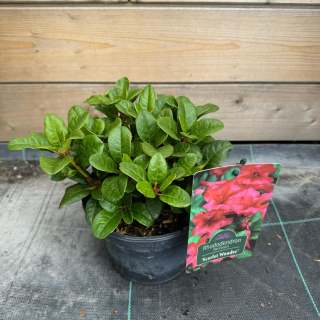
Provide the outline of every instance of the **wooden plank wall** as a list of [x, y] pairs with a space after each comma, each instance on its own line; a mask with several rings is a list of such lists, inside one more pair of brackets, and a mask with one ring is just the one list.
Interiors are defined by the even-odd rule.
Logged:
[[225, 129], [215, 137], [235, 141], [267, 141], [320, 140], [320, 0], [299, 1], [295, 0], [272, 0], [266, 5], [266, 0], [238, 1], [220, 0], [204, 1], [191, 5], [189, 0], [162, 1], [138, 0], [127, 3], [115, 0], [90, 1], [77, 0], [70, 7], [67, 1], [43, 1], [39, 4], [28, 0], [8, 0], [0, 2], [0, 112], [0, 141], [8, 141], [13, 137], [27, 134], [29, 130], [42, 131], [44, 114], [52, 111], [65, 119], [68, 108], [75, 104], [82, 104], [86, 98], [95, 93], [102, 94], [114, 81], [123, 76], [128, 76], [135, 87], [141, 87], [148, 83], [155, 84], [156, 92], [187, 96], [197, 104], [211, 102], [220, 105], [220, 111], [215, 116], [225, 122]]

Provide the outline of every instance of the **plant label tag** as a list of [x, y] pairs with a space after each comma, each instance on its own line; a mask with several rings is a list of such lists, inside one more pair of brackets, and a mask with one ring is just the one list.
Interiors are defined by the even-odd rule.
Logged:
[[226, 260], [244, 258], [252, 256], [253, 250], [256, 242], [277, 180], [281, 169], [281, 164], [248, 164], [213, 168], [197, 172], [193, 178], [187, 259], [187, 270], [196, 270], [211, 263], [221, 262]]

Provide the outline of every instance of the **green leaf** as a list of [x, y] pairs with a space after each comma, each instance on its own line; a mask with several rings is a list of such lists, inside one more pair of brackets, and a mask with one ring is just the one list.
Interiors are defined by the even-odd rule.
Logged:
[[152, 111], [155, 106], [155, 93], [154, 88], [150, 85], [148, 85], [142, 90], [139, 101], [140, 106], [144, 109], [148, 111]]
[[85, 135], [80, 129], [76, 129], [72, 131], [68, 139], [68, 140], [71, 139], [82, 139], [86, 136]]
[[43, 171], [51, 175], [53, 175], [60, 171], [70, 163], [73, 159], [73, 157], [66, 156], [64, 157], [54, 158], [50, 158], [42, 156], [40, 158], [40, 166]]
[[119, 164], [122, 160], [122, 154], [125, 153], [128, 155], [131, 155], [131, 138], [132, 138], [130, 130], [126, 127], [116, 127], [110, 132], [108, 141], [110, 153], [113, 159]]
[[176, 175], [175, 174], [167, 176], [165, 180], [162, 183], [160, 187], [160, 191], [162, 191], [166, 189], [176, 178]]
[[256, 232], [251, 232], [250, 239], [251, 240], [257, 240], [260, 232], [258, 231], [254, 231]]
[[177, 164], [179, 167], [183, 167], [186, 170], [191, 170], [195, 165], [197, 161], [197, 155], [192, 153], [190, 153], [185, 156], [178, 159]]
[[146, 206], [144, 203], [134, 203], [132, 206], [131, 210], [133, 215], [133, 218], [143, 225], [147, 227], [149, 227], [153, 224], [154, 220], [154, 219], [151, 215]]
[[177, 124], [172, 118], [166, 117], [160, 117], [157, 121], [158, 126], [166, 133], [171, 137], [176, 140], [180, 140], [177, 136]]
[[155, 199], [150, 198], [146, 198], [145, 200], [145, 204], [147, 209], [152, 217], [155, 219], [157, 219], [160, 215], [162, 211], [163, 207], [163, 203], [161, 202], [159, 198], [153, 198]]
[[175, 96], [169, 95], [165, 97], [165, 100], [166, 104], [170, 105], [172, 107], [177, 108], [178, 106], [178, 104], [175, 98], [173, 97]]
[[200, 139], [198, 137], [194, 135], [190, 135], [186, 133], [182, 132], [179, 133], [185, 138], [185, 140], [189, 141], [198, 140]]
[[130, 83], [127, 77], [122, 77], [124, 78], [119, 79], [116, 83], [114, 87], [114, 91], [115, 90], [117, 95], [122, 96], [125, 100], [127, 97], [128, 96], [125, 96], [126, 91], [128, 94], [130, 87]]
[[150, 157], [145, 154], [142, 154], [140, 155], [133, 160], [133, 163], [135, 163], [144, 168], [145, 169], [147, 168], [149, 163]]
[[166, 107], [167, 108], [162, 108], [159, 112], [157, 116], [157, 118], [162, 117], [168, 117], [173, 118], [173, 113], [171, 109]]
[[134, 111], [136, 115], [136, 113], [134, 109], [133, 103], [129, 101], [125, 100], [121, 100], [115, 105], [118, 110], [123, 113], [126, 114], [131, 115], [128, 112], [128, 107], [130, 110], [134, 110]]
[[102, 118], [102, 119], [105, 123], [105, 128], [103, 134], [106, 137], [108, 137], [110, 133], [113, 129], [117, 127], [121, 127], [122, 123], [121, 119], [120, 118], [116, 118], [112, 123], [108, 122], [111, 120], [107, 118]]
[[84, 198], [90, 194], [91, 192], [91, 190], [88, 186], [80, 184], [77, 184], [67, 187], [64, 195], [60, 203], [59, 208], [60, 208], [66, 205], [71, 204], [80, 200]]
[[93, 95], [84, 102], [90, 105], [107, 104], [107, 105], [110, 104], [111, 100], [107, 97], [102, 95]]
[[94, 188], [91, 192], [91, 197], [96, 200], [103, 200], [103, 198], [100, 187], [98, 187]]
[[45, 129], [45, 134], [47, 139], [51, 145], [58, 147], [63, 143], [66, 138], [68, 131], [65, 124], [62, 119], [57, 116], [53, 114], [47, 114], [44, 121]]
[[117, 176], [107, 177], [103, 182], [101, 187], [101, 191], [103, 195], [104, 199], [108, 200], [106, 201], [114, 202], [121, 199], [124, 195], [127, 184], [128, 179], [126, 175], [122, 173], [121, 173]]
[[204, 161], [208, 164], [208, 168], [212, 164], [219, 164], [226, 160], [228, 158], [229, 154], [233, 147], [231, 143], [229, 141], [217, 140], [216, 140], [204, 146], [201, 151], [203, 156]]
[[99, 202], [100, 206], [107, 211], [112, 212], [116, 211], [121, 208], [122, 204], [121, 201], [117, 201], [114, 203], [112, 203], [106, 200], [102, 200], [100, 201]]
[[198, 150], [192, 147], [191, 147], [188, 153], [192, 153], [196, 155], [197, 156], [197, 160], [196, 163], [199, 164], [201, 163], [202, 159], [202, 153]]
[[118, 209], [120, 210], [118, 210], [114, 212], [109, 212], [105, 210], [100, 211], [95, 217], [93, 221], [92, 228], [93, 233], [96, 238], [102, 239], [106, 237], [112, 232], [116, 229], [122, 218], [123, 214], [122, 210]]
[[185, 169], [181, 167], [175, 167], [168, 170], [168, 176], [171, 175], [176, 175], [175, 179], [178, 179], [184, 176], [185, 174]]
[[255, 222], [250, 226], [250, 230], [255, 232], [260, 231], [263, 223], [263, 220], [259, 220]]
[[126, 162], [131, 163], [133, 162], [129, 155], [125, 154], [123, 154], [122, 161], [122, 162]]
[[47, 139], [40, 136], [36, 136], [32, 135], [34, 136], [29, 136], [14, 138], [8, 143], [8, 149], [11, 150], [21, 150], [26, 148], [35, 149], [41, 149], [54, 150], [58, 149], [56, 147], [52, 147], [47, 140]]
[[206, 114], [212, 113], [218, 111], [219, 109], [219, 107], [215, 105], [209, 103], [201, 106], [198, 106], [196, 107], [197, 115], [198, 118]]
[[132, 181], [128, 180], [127, 186], [125, 192], [126, 193], [131, 193], [136, 190], [135, 189], [136, 184]]
[[145, 197], [150, 198], [155, 198], [155, 194], [154, 194], [152, 186], [150, 182], [148, 181], [139, 181], [136, 186], [137, 190], [145, 196]]
[[193, 103], [187, 98], [183, 96], [181, 96], [176, 99], [178, 103], [178, 118], [183, 132], [187, 133], [194, 123], [196, 122], [197, 118], [197, 112], [195, 107]]
[[190, 148], [190, 144], [185, 142], [180, 142], [175, 145], [174, 146], [174, 151], [172, 155], [173, 156], [177, 157], [181, 157], [186, 156]]
[[144, 141], [141, 145], [142, 145], [142, 149], [145, 154], [150, 157], [152, 157], [156, 152], [157, 154], [157, 150], [150, 144]]
[[45, 133], [38, 133], [33, 131], [29, 131], [32, 136], [37, 136], [42, 138], [46, 140], [47, 142], [46, 138]]
[[117, 163], [110, 157], [104, 153], [100, 154], [95, 154], [91, 156], [90, 155], [89, 161], [92, 166], [98, 170], [110, 173], [118, 173], [119, 171]]
[[84, 110], [81, 106], [75, 105], [68, 111], [68, 132], [70, 133], [76, 130], [78, 130], [82, 128], [86, 122], [90, 114], [90, 112]]
[[174, 149], [172, 145], [166, 145], [162, 147], [161, 146], [158, 150], [157, 148], [157, 152], [159, 152], [166, 158], [173, 154]]
[[130, 224], [133, 222], [133, 215], [131, 211], [131, 208], [125, 208], [123, 211], [123, 219], [125, 223]]
[[168, 136], [163, 130], [159, 130], [154, 142], [155, 147], [157, 148], [166, 140]]
[[131, 162], [132, 163], [125, 162], [121, 162], [120, 165], [120, 170], [125, 174], [133, 179], [138, 182], [142, 181], [147, 180], [147, 175], [145, 169], [139, 165], [135, 163]]
[[93, 221], [95, 217], [102, 209], [98, 201], [92, 198], [91, 198], [87, 201], [85, 209], [85, 216], [86, 220], [89, 225], [92, 225]]
[[180, 208], [186, 207], [190, 206], [191, 202], [191, 200], [190, 196], [186, 191], [181, 188], [177, 186], [170, 186], [163, 190], [161, 197], [160, 195], [160, 200], [170, 205]]
[[103, 152], [104, 146], [103, 142], [96, 136], [94, 135], [87, 135], [81, 142], [79, 146], [78, 153], [78, 162], [79, 162], [81, 166], [85, 167], [90, 165], [90, 163], [89, 159], [92, 155], [96, 154], [100, 154]]
[[127, 99], [132, 102], [133, 102], [138, 98], [142, 91], [142, 89], [133, 89], [132, 91], [131, 89], [128, 95], [128, 98]]
[[201, 139], [207, 136], [209, 136], [223, 129], [224, 125], [223, 124], [220, 120], [214, 119], [202, 119], [194, 123], [190, 130], [190, 135], [194, 135]]
[[147, 142], [149, 143], [154, 141], [157, 135], [158, 131], [157, 121], [156, 120], [153, 115], [148, 112], [149, 111], [142, 110], [142, 111], [138, 113], [136, 120], [136, 128], [139, 136], [142, 140]]
[[153, 184], [161, 184], [167, 176], [168, 170], [166, 161], [164, 157], [161, 153], [160, 154], [159, 152], [152, 156], [152, 157], [149, 163], [148, 170], [148, 180]]
[[98, 135], [102, 134], [102, 133], [104, 130], [105, 126], [105, 122], [103, 120], [99, 118], [95, 118], [94, 120], [94, 124], [92, 128], [92, 132]]
[[62, 169], [62, 170], [51, 176], [51, 180], [54, 181], [62, 181], [68, 177], [73, 177], [77, 172], [77, 171], [72, 169], [68, 166], [67, 166]]

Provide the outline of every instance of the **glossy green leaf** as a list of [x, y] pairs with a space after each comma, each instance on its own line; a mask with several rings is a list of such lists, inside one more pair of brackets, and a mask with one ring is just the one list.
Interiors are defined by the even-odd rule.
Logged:
[[121, 162], [120, 165], [120, 170], [125, 174], [133, 179], [138, 182], [145, 180], [147, 180], [147, 176], [146, 171], [144, 168], [139, 165], [135, 163]]
[[103, 120], [99, 118], [95, 118], [94, 120], [94, 124], [92, 128], [92, 132], [99, 135], [104, 131], [105, 126], [105, 122]]
[[183, 167], [186, 170], [191, 170], [195, 165], [197, 161], [197, 155], [193, 154], [194, 153], [190, 153], [185, 156], [178, 159], [177, 164], [179, 167]]
[[180, 142], [175, 145], [174, 146], [174, 151], [172, 155], [173, 156], [177, 157], [181, 157], [186, 156], [190, 148], [190, 144], [185, 142]]
[[191, 202], [191, 200], [190, 196], [186, 191], [181, 188], [177, 186], [172, 186], [172, 185], [167, 187], [163, 192], [162, 190], [162, 196], [161, 194], [160, 199], [161, 201], [173, 206], [180, 208], [186, 207], [190, 206]]
[[154, 89], [151, 85], [147, 85], [142, 91], [139, 99], [139, 103], [142, 108], [143, 109], [149, 111], [153, 110], [155, 106], [155, 93]]
[[150, 158], [149, 156], [145, 154], [142, 154], [140, 155], [133, 160], [133, 162], [137, 164], [145, 169], [148, 167], [149, 162]]
[[87, 111], [82, 108], [81, 106], [76, 105], [69, 109], [68, 114], [68, 132], [70, 133], [76, 130], [78, 130], [82, 128], [86, 122], [90, 114], [91, 113]]
[[152, 114], [145, 110], [142, 110], [142, 111], [138, 113], [136, 120], [136, 128], [139, 136], [142, 140], [147, 142], [149, 143], [154, 141], [157, 135], [158, 131], [157, 121], [156, 120]]
[[102, 95], [93, 95], [84, 102], [90, 105], [108, 104], [111, 102], [110, 98], [107, 97]]
[[147, 227], [149, 227], [153, 224], [154, 220], [154, 219], [151, 215], [146, 206], [144, 203], [134, 203], [132, 206], [131, 210], [133, 215], [133, 218], [143, 225]]
[[43, 171], [51, 175], [53, 175], [60, 171], [70, 163], [73, 159], [73, 157], [65, 156], [66, 157], [52, 158], [41, 156], [40, 159], [40, 166]]
[[177, 135], [177, 124], [172, 118], [166, 117], [160, 117], [157, 121], [158, 126], [166, 133], [171, 137], [176, 140], [180, 140]]
[[145, 154], [150, 157], [152, 157], [156, 152], [157, 154], [157, 150], [150, 144], [146, 142], [144, 142], [140, 145], [142, 145], [142, 149]]
[[131, 209], [132, 208], [125, 208], [123, 211], [123, 221], [128, 224], [131, 224], [133, 221], [133, 215]]
[[150, 160], [148, 168], [148, 179], [153, 185], [156, 184], [160, 184], [163, 182], [167, 175], [168, 171], [166, 160], [162, 154], [158, 152], [159, 153], [154, 154]]
[[13, 138], [8, 144], [8, 149], [11, 150], [22, 150], [26, 148], [34, 149], [53, 150], [57, 149], [57, 148], [50, 145], [46, 138], [44, 138], [40, 136], [36, 136], [32, 135], [34, 136], [28, 136], [16, 138]]
[[163, 207], [163, 203], [161, 202], [159, 198], [146, 198], [145, 200], [145, 204], [147, 209], [152, 217], [155, 219], [157, 219], [160, 215], [162, 211]]
[[185, 174], [185, 169], [181, 167], [175, 167], [168, 170], [168, 176], [170, 175], [174, 175], [176, 176], [175, 179], [178, 179], [184, 176]]
[[160, 187], [160, 191], [162, 191], [166, 189], [176, 178], [176, 175], [175, 174], [167, 176], [165, 180], [162, 183]]
[[110, 153], [113, 159], [119, 164], [122, 160], [122, 154], [125, 153], [128, 155], [131, 155], [131, 138], [132, 138], [130, 130], [126, 127], [116, 127], [110, 132], [108, 141]]
[[64, 195], [60, 203], [59, 208], [60, 208], [66, 205], [71, 204], [80, 200], [84, 198], [90, 194], [91, 192], [91, 190], [88, 186], [80, 184], [77, 184], [67, 187]]
[[87, 135], [81, 142], [79, 146], [78, 153], [78, 161], [81, 166], [85, 167], [90, 165], [90, 163], [89, 159], [92, 155], [97, 154], [102, 154], [102, 153], [104, 149], [104, 145], [103, 143], [97, 136], [93, 135]]
[[195, 107], [193, 103], [187, 98], [183, 96], [181, 96], [176, 99], [178, 103], [178, 118], [183, 132], [187, 133], [194, 123], [196, 122], [197, 118], [197, 112]]
[[128, 93], [130, 89], [130, 83], [127, 77], [122, 77], [124, 78], [119, 79], [116, 83], [114, 87], [114, 91], [115, 90], [117, 95], [122, 96], [125, 100], [127, 97], [128, 96], [125, 96], [126, 91]]
[[133, 102], [138, 98], [142, 91], [142, 89], [132, 89], [134, 90], [130, 90], [128, 96], [128, 98], [127, 99], [132, 102]]
[[190, 135], [194, 135], [201, 139], [207, 136], [209, 136], [223, 129], [224, 125], [223, 124], [220, 120], [214, 119], [202, 119], [194, 123], [190, 130]]
[[199, 140], [199, 139], [200, 138], [195, 135], [190, 135], [184, 132], [180, 132], [180, 135], [183, 136], [186, 141], [190, 141]]
[[76, 129], [72, 131], [68, 139], [68, 140], [70, 139], [74, 140], [75, 139], [82, 139], [86, 136], [85, 135], [80, 129]]
[[173, 113], [171, 109], [167, 107], [166, 108], [162, 108], [159, 112], [157, 118], [162, 117], [168, 117], [173, 118]]
[[159, 152], [166, 158], [172, 155], [172, 154], [174, 150], [173, 146], [171, 145], [167, 145], [163, 146], [158, 149], [157, 148], [157, 152]]
[[116, 229], [122, 218], [123, 214], [122, 210], [118, 210], [114, 212], [110, 212], [105, 210], [100, 211], [95, 217], [92, 224], [92, 229], [94, 236], [100, 239], [102, 239], [106, 237], [112, 232]]
[[95, 217], [102, 209], [102, 208], [99, 203], [100, 202], [92, 198], [91, 198], [87, 201], [85, 209], [85, 216], [86, 220], [89, 225], [92, 225], [93, 221]]
[[126, 188], [125, 193], [131, 193], [136, 190], [135, 189], [136, 184], [132, 181], [128, 180], [128, 182]]
[[122, 207], [122, 202], [118, 200], [113, 203], [112, 203], [104, 199], [99, 201], [100, 206], [107, 211], [113, 212], [116, 211]]
[[117, 163], [110, 157], [104, 153], [100, 154], [95, 154], [91, 156], [90, 155], [89, 161], [92, 166], [98, 170], [110, 173], [118, 173], [119, 171]]
[[153, 189], [151, 183], [148, 181], [141, 181], [136, 184], [136, 186], [137, 190], [145, 196], [145, 197], [150, 198], [155, 198], [156, 196], [153, 191]]
[[67, 177], [71, 177], [74, 176], [77, 172], [76, 170], [72, 169], [68, 166], [67, 166], [62, 169], [62, 170], [51, 176], [51, 180], [54, 181], [62, 181], [66, 179]]
[[219, 107], [210, 103], [200, 106], [198, 106], [196, 107], [197, 115], [198, 118], [204, 115], [215, 112], [219, 110]]
[[105, 200], [112, 202], [113, 202], [121, 199], [123, 196], [125, 192], [127, 184], [128, 179], [126, 175], [122, 173], [121, 173], [117, 176], [107, 177], [103, 182], [101, 187], [101, 191]]
[[91, 192], [91, 197], [96, 200], [103, 200], [103, 198], [100, 187], [98, 187], [94, 188]]
[[[117, 127], [121, 127], [122, 123], [121, 119], [120, 118], [116, 118], [113, 122], [109, 123], [110, 119], [106, 118], [102, 118], [103, 121], [104, 119], [105, 124], [105, 128], [103, 134], [106, 137], [108, 137], [110, 133], [113, 129]], [[109, 120], [106, 120], [107, 119]]]
[[203, 156], [204, 161], [208, 164], [208, 166], [215, 164], [219, 164], [226, 160], [228, 158], [229, 154], [233, 147], [231, 143], [229, 141], [217, 140], [216, 140], [204, 146], [201, 151]]
[[50, 113], [46, 115], [44, 122], [45, 128], [45, 134], [47, 139], [49, 143], [53, 146], [59, 147], [63, 143], [67, 136], [68, 132], [68, 131], [65, 124], [62, 119], [55, 115]]
[[154, 141], [154, 144], [157, 149], [167, 138], [168, 136], [168, 134], [164, 132], [165, 131], [159, 129], [158, 132], [158, 133]]
[[131, 158], [130, 159], [130, 155], [129, 157], [128, 155], [124, 153], [122, 158], [122, 162], [126, 162], [131, 163], [133, 162]]

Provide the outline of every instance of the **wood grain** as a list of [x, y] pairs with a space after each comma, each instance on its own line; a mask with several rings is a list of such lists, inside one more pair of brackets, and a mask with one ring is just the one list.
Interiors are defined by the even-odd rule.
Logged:
[[[320, 0], [130, 0], [131, 2], [140, 3], [177, 3], [182, 4], [187, 3], [185, 4], [194, 3], [200, 4], [202, 3], [225, 4], [266, 4], [270, 5], [275, 4], [290, 4], [309, 5], [313, 5], [320, 4]], [[24, 0], [27, 1], [29, 0]]]
[[254, 7], [176, 6], [167, 6], [129, 5], [124, 4], [115, 6], [99, 7], [35, 7], [31, 6], [15, 7], [0, 7], [0, 79], [2, 83], [11, 82], [112, 82], [125, 75], [135, 82], [256, 82], [271, 82], [275, 81], [296, 82], [320, 81], [320, 10], [307, 8], [302, 9]]
[[[266, 141], [279, 140], [283, 141], [302, 140], [320, 140], [320, 85], [288, 85], [272, 84], [266, 85], [250, 84], [190, 85], [154, 85], [156, 93], [172, 94], [176, 96], [183, 95], [188, 96], [197, 106], [210, 102], [220, 106], [220, 110], [213, 116], [224, 121], [225, 127], [220, 133], [215, 135], [216, 138], [237, 141]], [[85, 106], [82, 102], [92, 94], [103, 94], [104, 90], [112, 88], [110, 84], [84, 85], [67, 85], [51, 84], [43, 85], [13, 84], [0, 86], [0, 141], [7, 141], [14, 137], [28, 134], [29, 129], [43, 133], [43, 120], [46, 113], [52, 112], [66, 120], [67, 111], [71, 106], [78, 104]]]

